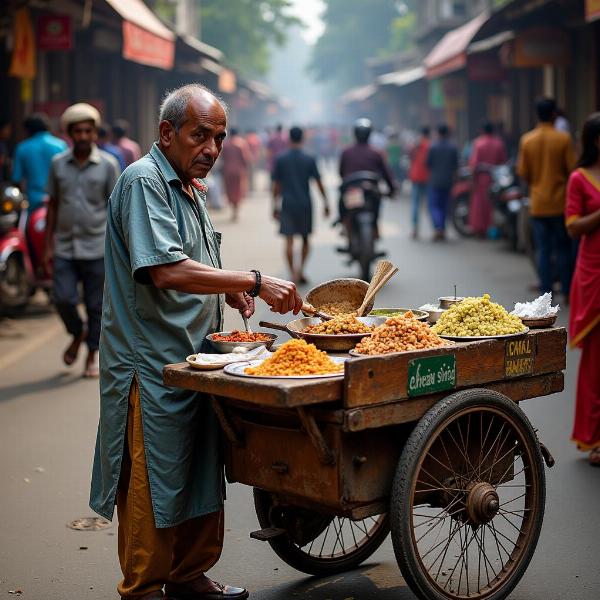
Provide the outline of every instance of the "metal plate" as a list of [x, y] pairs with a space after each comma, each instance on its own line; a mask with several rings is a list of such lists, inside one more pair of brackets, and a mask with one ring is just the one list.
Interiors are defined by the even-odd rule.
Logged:
[[520, 318], [524, 325], [528, 326], [530, 328], [544, 328], [553, 326], [557, 319], [557, 315], [552, 315], [548, 317], [520, 317]]
[[260, 332], [255, 332], [269, 337], [269, 340], [265, 341], [249, 342], [232, 342], [215, 340], [213, 336], [217, 335], [226, 336], [231, 335], [232, 331], [225, 331], [223, 332], [219, 332], [207, 335], [206, 337], [217, 352], [225, 354], [230, 353], [237, 347], [242, 347], [250, 350], [260, 346], [264, 346], [268, 349], [272, 346], [277, 337], [275, 334]]
[[[224, 372], [231, 375], [250, 378], [273, 379], [314, 379], [344, 377], [344, 372], [336, 373], [315, 375], [281, 376], [250, 375], [245, 373], [244, 370], [249, 367], [254, 367], [262, 363], [264, 360], [256, 360], [242, 363], [233, 363], [226, 366], [225, 365]], [[348, 360], [346, 357], [329, 357], [334, 362], [340, 364]]]
[[444, 339], [456, 341], [477, 341], [497, 339], [504, 339], [517, 337], [525, 335], [529, 332], [529, 327], [527, 327], [521, 332], [510, 334], [490, 336], [449, 336], [440, 334], [436, 334], [440, 337]]
[[432, 350], [443, 349], [445, 348], [452, 349], [455, 347], [454, 342], [448, 338], [444, 338], [449, 342], [447, 345], [431, 347], [432, 348], [417, 349], [413, 349], [409, 350], [392, 352], [377, 354], [366, 354], [360, 353], [354, 349], [350, 350], [349, 353], [352, 356], [361, 358], [370, 357], [368, 358], [377, 357], [384, 357], [403, 354], [421, 352], [426, 352]]

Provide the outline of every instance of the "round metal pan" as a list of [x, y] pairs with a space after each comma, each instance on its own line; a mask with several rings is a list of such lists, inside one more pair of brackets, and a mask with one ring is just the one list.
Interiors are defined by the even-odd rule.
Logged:
[[[346, 352], [353, 348], [363, 338], [372, 334], [369, 333], [355, 334], [341, 334], [337, 335], [305, 333], [303, 331], [307, 326], [322, 323], [321, 319], [314, 317], [307, 317], [293, 320], [287, 324], [275, 323], [263, 321], [259, 322], [259, 326], [287, 332], [292, 338], [303, 339], [308, 343], [312, 343], [319, 349], [332, 352]], [[387, 319], [380, 317], [370, 317], [357, 317], [359, 321], [363, 322], [367, 325], [381, 325]]]

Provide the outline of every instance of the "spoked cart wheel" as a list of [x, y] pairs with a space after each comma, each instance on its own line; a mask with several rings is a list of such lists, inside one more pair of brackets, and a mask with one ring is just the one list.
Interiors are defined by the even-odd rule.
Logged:
[[285, 562], [294, 568], [307, 574], [323, 576], [343, 572], [356, 567], [374, 553], [384, 541], [389, 532], [389, 519], [386, 514], [355, 521], [348, 518], [328, 515], [302, 508], [279, 503], [277, 496], [263, 490], [254, 488], [254, 499], [256, 512], [261, 528], [285, 528], [285, 534], [269, 539], [269, 543], [276, 554]]
[[415, 594], [423, 600], [446, 600], [473, 599], [498, 600], [506, 598], [522, 577], [534, 553], [542, 525], [545, 500], [545, 477], [543, 461], [537, 437], [528, 419], [516, 404], [501, 394], [486, 389], [472, 389], [453, 394], [430, 409], [412, 432], [401, 455], [393, 485], [390, 514], [393, 546], [402, 574]]

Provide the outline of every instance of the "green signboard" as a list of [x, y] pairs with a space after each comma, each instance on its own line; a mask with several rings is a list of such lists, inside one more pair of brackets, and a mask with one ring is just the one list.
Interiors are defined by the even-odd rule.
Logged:
[[451, 389], [456, 388], [456, 359], [454, 354], [449, 355], [441, 355], [411, 360], [408, 364], [408, 379], [407, 386], [408, 396], [415, 396], [428, 394]]

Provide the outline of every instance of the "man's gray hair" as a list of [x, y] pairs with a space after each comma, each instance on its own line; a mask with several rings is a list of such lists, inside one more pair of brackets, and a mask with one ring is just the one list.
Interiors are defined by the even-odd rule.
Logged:
[[228, 111], [227, 105], [220, 97], [207, 87], [199, 83], [188, 84], [167, 93], [161, 103], [159, 115], [159, 123], [166, 120], [170, 122], [178, 132], [186, 120], [186, 111], [189, 101], [199, 93], [204, 94], [208, 93], [218, 101], [226, 114]]

